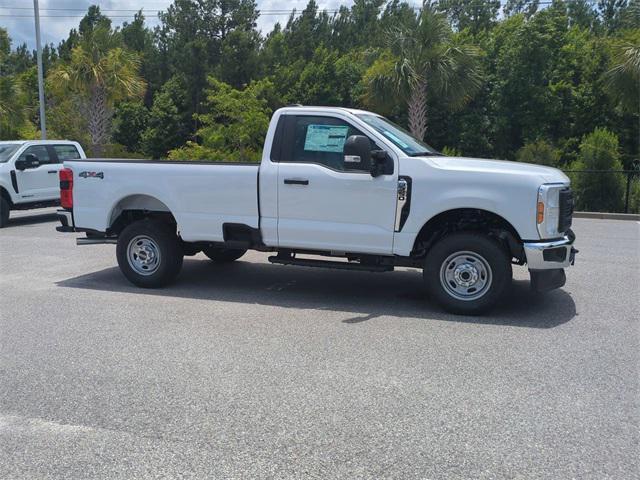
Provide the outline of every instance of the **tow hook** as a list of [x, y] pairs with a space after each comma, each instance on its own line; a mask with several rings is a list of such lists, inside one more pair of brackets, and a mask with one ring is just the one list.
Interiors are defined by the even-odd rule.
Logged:
[[572, 265], [573, 266], [575, 262], [575, 256], [578, 252], [579, 254], [579, 250], [574, 247], [571, 248], [570, 257], [570, 265]]

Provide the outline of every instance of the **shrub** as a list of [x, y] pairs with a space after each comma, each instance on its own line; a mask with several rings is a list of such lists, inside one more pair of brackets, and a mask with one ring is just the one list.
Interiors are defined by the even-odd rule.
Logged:
[[[598, 128], [593, 132], [585, 136], [580, 146], [578, 160], [573, 164], [571, 169], [579, 171], [573, 175], [578, 209], [590, 211], [606, 211], [611, 212], [620, 211], [623, 207], [625, 183], [624, 175], [613, 171], [623, 169], [620, 157], [618, 139], [615, 134], [604, 128]], [[579, 173], [586, 170], [597, 170], [601, 173]]]
[[447, 156], [453, 157], [457, 157], [462, 156], [462, 154], [461, 150], [455, 147], [450, 147], [446, 146], [442, 148], [442, 153]]
[[550, 144], [544, 140], [537, 140], [533, 142], [525, 144], [517, 153], [516, 158], [518, 162], [530, 163], [555, 167], [559, 166], [560, 156], [559, 151]]

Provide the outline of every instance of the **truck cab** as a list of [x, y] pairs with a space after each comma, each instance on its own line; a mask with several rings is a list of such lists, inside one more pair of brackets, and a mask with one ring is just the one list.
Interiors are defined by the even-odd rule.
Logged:
[[32, 141], [0, 141], [0, 227], [4, 227], [8, 220], [11, 210], [22, 210], [57, 205], [60, 197], [58, 174], [63, 167], [63, 161], [86, 158], [84, 151], [78, 143], [64, 140], [36, 140]]
[[295, 106], [275, 111], [267, 132], [260, 164], [97, 159], [67, 161], [60, 177], [63, 190], [60, 231], [85, 231], [88, 237], [79, 243], [116, 243], [118, 263], [125, 276], [137, 286], [163, 287], [178, 275], [183, 256], [203, 252], [215, 262], [237, 260], [248, 248], [275, 253], [269, 259], [272, 263], [327, 268], [388, 271], [400, 266], [422, 269], [427, 289], [433, 298], [453, 313], [479, 314], [496, 304], [511, 284], [512, 265], [528, 265], [534, 290], [544, 291], [565, 285], [565, 268], [573, 263], [576, 252], [571, 224], [573, 200], [568, 178], [557, 169], [514, 162], [445, 156], [378, 114], [347, 108]]

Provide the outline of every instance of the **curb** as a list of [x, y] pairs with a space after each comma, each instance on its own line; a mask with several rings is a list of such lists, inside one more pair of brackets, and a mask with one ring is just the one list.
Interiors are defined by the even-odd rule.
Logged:
[[603, 212], [574, 212], [573, 215], [574, 218], [600, 219], [623, 220], [640, 221], [640, 214], [609, 213]]

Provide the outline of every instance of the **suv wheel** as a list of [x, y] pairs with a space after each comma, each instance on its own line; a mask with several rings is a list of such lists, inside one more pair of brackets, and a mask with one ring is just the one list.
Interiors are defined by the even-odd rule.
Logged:
[[466, 315], [474, 315], [484, 313], [497, 303], [511, 284], [512, 276], [511, 262], [507, 253], [499, 243], [487, 236], [474, 233], [455, 233], [445, 237], [435, 244], [426, 256], [423, 274], [427, 289], [433, 298], [449, 312]]
[[8, 223], [10, 212], [10, 206], [6, 199], [2, 197], [0, 197], [0, 228], [4, 228]]
[[128, 225], [119, 236], [116, 250], [119, 267], [127, 279], [137, 286], [145, 288], [156, 288], [164, 286], [174, 281], [180, 271], [183, 261], [183, 254], [178, 236], [168, 224], [148, 219], [144, 219]]

